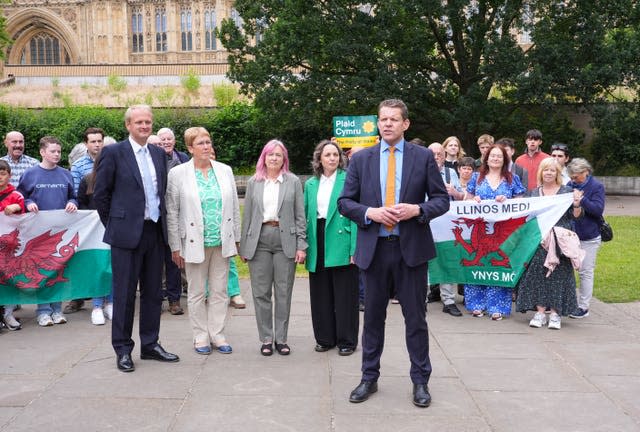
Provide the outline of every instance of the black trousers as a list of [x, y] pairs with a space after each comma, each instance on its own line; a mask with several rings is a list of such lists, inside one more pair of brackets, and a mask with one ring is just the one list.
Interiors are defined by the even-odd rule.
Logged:
[[405, 324], [405, 338], [410, 361], [410, 376], [414, 384], [427, 384], [432, 371], [429, 355], [429, 337], [424, 304], [426, 296], [427, 263], [410, 268], [403, 260], [398, 237], [379, 237], [377, 243], [373, 260], [368, 269], [363, 271], [366, 283], [364, 320], [362, 340], [362, 380], [377, 381], [380, 374], [380, 360], [384, 345], [386, 312], [391, 292], [390, 287], [395, 286], [396, 297], [400, 302]]
[[164, 259], [164, 264], [165, 294], [169, 302], [175, 302], [179, 301], [182, 293], [182, 278], [181, 271], [173, 261], [172, 258], [172, 254], [169, 245], [165, 246]]
[[316, 271], [309, 273], [310, 296], [312, 323], [316, 342], [320, 345], [343, 348], [356, 348], [358, 339], [359, 317], [359, 311], [358, 307], [359, 297], [358, 268], [354, 265], [331, 267], [325, 267], [325, 219], [318, 219], [317, 230], [317, 258]]
[[145, 222], [140, 243], [136, 249], [111, 248], [112, 261], [114, 308], [112, 324], [112, 345], [117, 355], [130, 354], [135, 346], [132, 337], [136, 296], [138, 280], [140, 284], [140, 293], [139, 334], [142, 348], [148, 350], [155, 347], [158, 340], [162, 300], [161, 289], [161, 274], [165, 244], [163, 240], [160, 223]]

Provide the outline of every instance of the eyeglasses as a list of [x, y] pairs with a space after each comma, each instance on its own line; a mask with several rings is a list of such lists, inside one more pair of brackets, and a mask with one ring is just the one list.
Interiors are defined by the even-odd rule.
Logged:
[[568, 151], [568, 146], [565, 144], [553, 144], [551, 147], [552, 152], [554, 150]]

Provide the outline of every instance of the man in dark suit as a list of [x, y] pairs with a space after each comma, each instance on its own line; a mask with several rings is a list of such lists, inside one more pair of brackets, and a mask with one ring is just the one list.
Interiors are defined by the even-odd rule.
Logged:
[[427, 323], [425, 313], [427, 262], [435, 256], [435, 248], [428, 222], [445, 213], [449, 207], [448, 195], [431, 150], [405, 142], [404, 132], [410, 124], [406, 105], [401, 100], [390, 99], [379, 103], [378, 126], [382, 139], [380, 144], [358, 152], [351, 160], [342, 194], [338, 201], [339, 211], [359, 225], [354, 262], [364, 273], [366, 290], [363, 334], [362, 381], [351, 393], [350, 401], [355, 403], [364, 401], [377, 390], [377, 383], [384, 342], [384, 327], [391, 286], [395, 287], [405, 320], [407, 346], [411, 363], [410, 374], [413, 385], [413, 403], [421, 408], [429, 406], [431, 399], [427, 385], [431, 372]]
[[141, 345], [141, 358], [170, 362], [178, 362], [180, 357], [164, 350], [158, 343], [162, 299], [161, 292], [161, 273], [164, 250], [167, 238], [165, 196], [167, 180], [167, 166], [164, 151], [156, 146], [147, 146], [146, 141], [152, 130], [153, 115], [150, 107], [145, 105], [133, 105], [125, 112], [125, 125], [129, 133], [129, 138], [119, 143], [104, 147], [99, 160], [94, 195], [94, 201], [105, 230], [104, 241], [111, 245], [114, 307], [112, 326], [112, 344], [117, 356], [117, 368], [125, 373], [135, 370], [131, 355], [134, 345], [132, 337], [136, 293], [138, 282], [140, 286], [139, 332]]

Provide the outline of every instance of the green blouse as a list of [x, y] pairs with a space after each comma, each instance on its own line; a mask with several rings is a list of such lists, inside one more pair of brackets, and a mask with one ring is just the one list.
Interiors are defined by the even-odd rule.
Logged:
[[203, 215], [204, 233], [204, 247], [216, 247], [221, 246], [222, 198], [220, 187], [212, 167], [207, 172], [207, 178], [204, 177], [200, 170], [196, 169], [196, 179], [201, 205]]

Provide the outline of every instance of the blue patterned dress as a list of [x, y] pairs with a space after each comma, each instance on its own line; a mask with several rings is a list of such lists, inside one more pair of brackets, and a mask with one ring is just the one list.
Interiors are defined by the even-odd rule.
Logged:
[[[478, 310], [485, 311], [490, 314], [499, 313], [503, 315], [510, 315], [512, 302], [512, 289], [498, 286], [480, 285], [464, 285], [465, 306], [470, 311]], [[467, 185], [467, 192], [479, 197], [483, 200], [495, 199], [496, 196], [503, 195], [508, 198], [523, 194], [526, 190], [522, 185], [519, 177], [514, 174], [510, 185], [504, 178], [494, 190], [485, 177], [480, 184], [477, 184], [479, 173], [475, 172]]]

